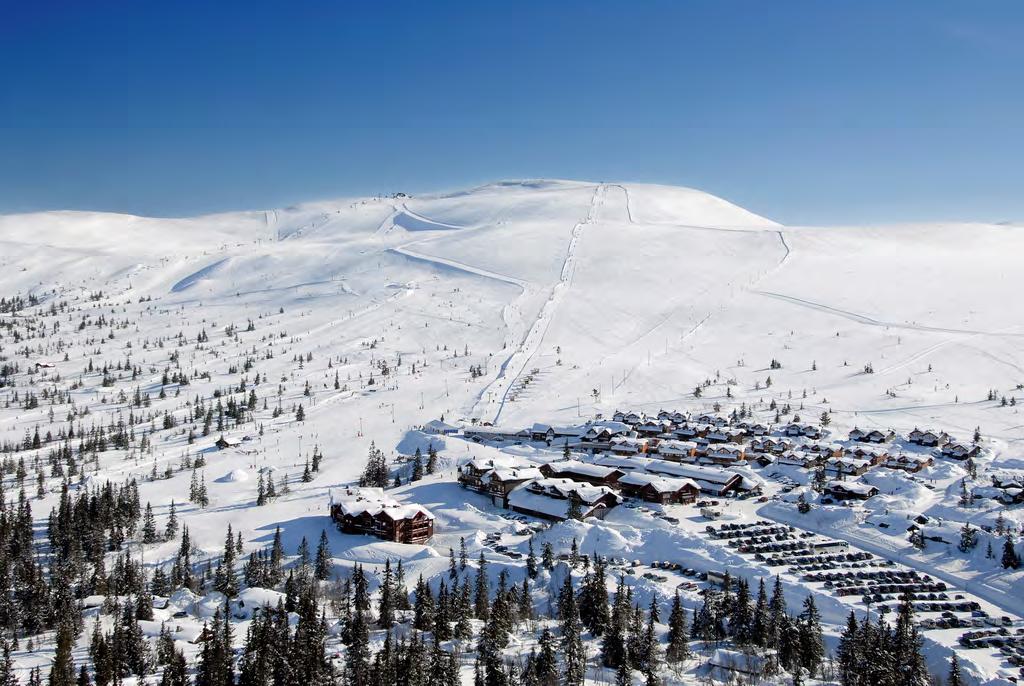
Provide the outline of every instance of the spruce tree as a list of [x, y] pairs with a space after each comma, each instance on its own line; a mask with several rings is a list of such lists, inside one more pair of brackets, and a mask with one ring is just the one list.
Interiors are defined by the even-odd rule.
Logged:
[[812, 595], [808, 595], [805, 599], [799, 619], [800, 650], [802, 665], [812, 675], [817, 674], [825, 655], [825, 651], [822, 636], [822, 631], [820, 614], [817, 609]]
[[947, 679], [947, 686], [963, 686], [961, 671], [957, 656], [955, 654], [951, 657], [949, 673]]
[[[76, 675], [72, 653], [75, 640], [75, 628], [69, 618], [64, 618], [58, 625], [57, 629], [55, 657], [51, 667], [49, 678], [49, 686], [74, 686]], [[10, 657], [8, 653], [5, 657]]]
[[314, 578], [319, 581], [325, 581], [330, 578], [331, 566], [331, 553], [328, 538], [325, 530], [322, 529], [317, 549], [314, 570]]
[[669, 614], [668, 623], [669, 628], [667, 636], [666, 659], [670, 664], [677, 664], [686, 660], [691, 656], [689, 645], [689, 634], [686, 623], [686, 614], [683, 608], [678, 591], [676, 591], [671, 609]]
[[1004, 538], [1003, 551], [1001, 561], [1003, 568], [1012, 569], [1016, 569], [1020, 567], [1020, 559], [1015, 549], [1015, 542], [1012, 532], [1007, 531]]
[[582, 627], [579, 617], [578, 607], [573, 593], [569, 592], [567, 600], [567, 605], [564, 610], [562, 624], [563, 680], [563, 686], [583, 686], [586, 666], [586, 655], [581, 637]]
[[487, 564], [482, 549], [479, 556], [475, 579], [474, 600], [474, 610], [475, 616], [479, 619], [486, 620], [489, 613], [489, 586], [487, 576]]

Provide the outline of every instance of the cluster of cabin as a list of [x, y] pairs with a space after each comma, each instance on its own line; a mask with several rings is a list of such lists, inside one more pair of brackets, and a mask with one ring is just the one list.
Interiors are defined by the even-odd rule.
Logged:
[[473, 458], [460, 467], [458, 480], [463, 487], [488, 496], [493, 504], [524, 514], [555, 521], [567, 519], [572, 500], [578, 505], [580, 517], [602, 517], [626, 497], [659, 504], [693, 504], [703, 494], [719, 497], [745, 492], [756, 492], [761, 484], [738, 472], [715, 466], [680, 463], [641, 455], [624, 456], [612, 455], [588, 455], [583, 459], [566, 459], [538, 464], [510, 455], [487, 459]]
[[330, 507], [330, 516], [343, 533], [371, 535], [389, 541], [398, 543], [423, 544], [434, 535], [434, 515], [424, 507], [414, 504], [401, 503], [378, 488], [349, 488], [336, 497], [332, 492]]
[[[992, 487], [994, 491], [991, 495], [1006, 504], [1017, 504], [1024, 503], [1024, 472], [1016, 470], [1000, 470], [989, 475], [992, 481]], [[982, 489], [976, 489], [975, 494], [980, 495], [986, 495]]]
[[[492, 467], [479, 474], [471, 473], [459, 478], [466, 486], [490, 495], [494, 503], [509, 507], [509, 497], [515, 488], [539, 478], [566, 478], [591, 485], [608, 487], [623, 495], [655, 502], [687, 502], [687, 496], [672, 491], [678, 484], [671, 479], [695, 479], [684, 467], [717, 468], [721, 474], [754, 462], [764, 467], [771, 465], [795, 466], [810, 471], [822, 470], [827, 478], [849, 485], [848, 478], [857, 477], [876, 467], [917, 473], [931, 465], [937, 455], [963, 461], [978, 454], [978, 445], [960, 443], [944, 432], [915, 428], [904, 437], [907, 443], [932, 450], [907, 452], [893, 447], [898, 435], [892, 430], [854, 428], [842, 443], [830, 438], [830, 431], [816, 424], [801, 422], [797, 416], [789, 424], [774, 426], [716, 413], [694, 413], [662, 410], [654, 416], [639, 412], [616, 411], [611, 419], [600, 419], [576, 426], [557, 426], [537, 422], [527, 429], [507, 429], [490, 426], [475, 426], [464, 429], [465, 438], [479, 442], [543, 443], [553, 447], [563, 446], [588, 458], [587, 468], [576, 468], [579, 473], [569, 473], [566, 466], [557, 472], [552, 465], [539, 466]], [[837, 487], [832, 497], [845, 500], [871, 498], [871, 487], [846, 489]], [[624, 482], [622, 464], [633, 466]]]

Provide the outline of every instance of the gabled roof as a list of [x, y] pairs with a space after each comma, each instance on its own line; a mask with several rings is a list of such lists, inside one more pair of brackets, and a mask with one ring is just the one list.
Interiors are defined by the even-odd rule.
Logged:
[[649, 485], [659, 493], [671, 493], [676, 492], [688, 486], [693, 488], [699, 490], [700, 486], [693, 479], [666, 477], [652, 474], [636, 473], [629, 473], [619, 479], [619, 483], [631, 486], [643, 487]]
[[421, 513], [430, 518], [434, 518], [433, 514], [424, 507], [414, 504], [404, 504], [384, 493], [383, 489], [375, 488], [363, 488], [351, 489], [345, 490], [339, 497], [332, 497], [332, 504], [339, 507], [344, 514], [355, 517], [365, 514], [372, 516], [383, 514], [395, 521], [412, 518]]

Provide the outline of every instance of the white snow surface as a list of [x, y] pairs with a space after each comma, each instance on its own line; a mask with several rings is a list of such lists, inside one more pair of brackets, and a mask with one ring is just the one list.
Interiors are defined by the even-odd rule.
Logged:
[[[698, 190], [653, 185], [533, 180], [496, 183], [455, 193], [416, 197], [344, 199], [273, 210], [168, 219], [90, 212], [53, 212], [0, 216], [0, 296], [37, 295], [40, 312], [67, 302], [75, 314], [60, 317], [64, 338], [114, 337], [58, 351], [54, 335], [32, 344], [31, 360], [53, 363], [34, 378], [83, 378], [74, 402], [107, 420], [127, 407], [85, 364], [131, 359], [146, 369], [146, 377], [121, 386], [149, 392], [155, 410], [183, 413], [183, 401], [261, 374], [256, 424], [237, 449], [215, 451], [216, 432], [188, 444], [186, 428], [158, 434], [150, 454], [106, 453], [90, 483], [139, 477], [142, 502], [151, 502], [161, 525], [172, 499], [198, 550], [197, 560], [218, 555], [229, 522], [249, 548], [268, 545], [278, 526], [290, 554], [304, 537], [312, 548], [326, 529], [337, 570], [404, 557], [408, 579], [445, 573], [448, 547], [464, 536], [474, 557], [486, 532], [513, 532], [519, 526], [485, 498], [454, 486], [454, 466], [470, 457], [501, 461], [501, 449], [418, 431], [430, 419], [464, 426], [475, 420], [510, 428], [569, 425], [621, 410], [710, 410], [713, 404], [791, 402], [809, 421], [830, 408], [834, 441], [852, 428], [939, 428], [966, 440], [981, 426], [991, 463], [1023, 467], [1024, 423], [1016, 409], [983, 400], [990, 389], [1011, 397], [1024, 379], [1024, 322], [1014, 298], [1024, 290], [1024, 226], [977, 224], [931, 224], [859, 227], [786, 227]], [[399, 546], [337, 532], [327, 519], [327, 502], [360, 475], [371, 440], [391, 458], [437, 447], [442, 475], [396, 490], [400, 500], [430, 509], [437, 532], [430, 546]], [[694, 566], [722, 564], [721, 552], [683, 530], [651, 526], [635, 511], [620, 506], [602, 524], [560, 523], [539, 537], [578, 537], [583, 549], [653, 561], [679, 553]], [[918, 476], [942, 487], [934, 491], [898, 474], [874, 470], [867, 479], [882, 491], [870, 515], [904, 523], [906, 513], [934, 510], [949, 520], [993, 521], [991, 508], [967, 514], [954, 506], [962, 468], [939, 462]], [[980, 550], [973, 557], [909, 552], [895, 525], [883, 534], [872, 523], [832, 518], [819, 523], [830, 535], [868, 537], [873, 550], [888, 549], [917, 565], [992, 586], [991, 600], [1024, 596], [1022, 576], [991, 569]], [[189, 471], [155, 481], [145, 480], [153, 467], [177, 466], [184, 452], [205, 454], [210, 505], [203, 510], [188, 503]], [[47, 419], [45, 402], [38, 409], [0, 413], [0, 439], [16, 442]], [[184, 369], [212, 374], [158, 400], [161, 374], [175, 350]], [[267, 507], [254, 507], [259, 473], [289, 476], [290, 491]], [[223, 600], [178, 595], [169, 605], [207, 618]], [[298, 480], [315, 445], [324, 455], [322, 470], [309, 484]], [[146, 562], [171, 558], [177, 549], [174, 541], [147, 547]], [[76, 329], [84, 313], [131, 326]], [[53, 488], [33, 510], [42, 521], [60, 494]], [[555, 455], [524, 445], [513, 452], [544, 462]], [[841, 622], [844, 607], [826, 605], [827, 620]], [[997, 667], [978, 663], [978, 677], [995, 678]], [[274, 594], [257, 594], [245, 606], [277, 601]], [[233, 371], [249, 357], [257, 358], [252, 372]], [[292, 407], [302, 403], [307, 420], [294, 422]], [[692, 390], [706, 379], [715, 381], [696, 399]], [[280, 384], [283, 415], [272, 418]], [[204, 347], [194, 343], [201, 330], [210, 336]], [[497, 556], [493, 573], [513, 560]], [[732, 554], [728, 564], [751, 566]]]

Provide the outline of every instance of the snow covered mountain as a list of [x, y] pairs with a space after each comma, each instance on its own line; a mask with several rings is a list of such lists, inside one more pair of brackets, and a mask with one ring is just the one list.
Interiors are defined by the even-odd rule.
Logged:
[[[76, 423], [111, 425], [128, 413], [133, 389], [150, 395], [147, 411], [173, 417], [145, 449], [111, 450], [86, 477], [91, 483], [167, 473], [169, 478], [140, 481], [141, 498], [164, 518], [173, 499], [201, 554], [216, 556], [230, 522], [249, 545], [265, 546], [280, 525], [288, 551], [321, 534], [329, 495], [360, 475], [371, 441], [392, 457], [434, 444], [449, 470], [470, 455], [497, 457], [496, 448], [417, 431], [428, 420], [525, 428], [536, 422], [577, 423], [616, 411], [698, 410], [787, 403], [808, 421], [828, 411], [835, 430], [939, 428], [966, 439], [980, 426], [995, 464], [1021, 468], [1022, 425], [1016, 406], [991, 399], [1019, 395], [1024, 376], [1024, 323], [1014, 297], [1024, 289], [1024, 226], [940, 224], [858, 227], [788, 227], [698, 190], [653, 185], [532, 180], [502, 182], [448, 194], [325, 201], [282, 209], [166, 219], [88, 212], [54, 212], [0, 216], [0, 297], [34, 299], [29, 307], [0, 316], [18, 335], [2, 338], [3, 354], [23, 366], [12, 385], [23, 395], [66, 386]], [[450, 481], [418, 486], [415, 497], [438, 517], [433, 546], [408, 549], [330, 533], [337, 566], [404, 556], [412, 573], [442, 574], [447, 546], [511, 526], [480, 499], [467, 502]], [[218, 431], [192, 438], [191, 402], [239, 393], [255, 390], [254, 423], [227, 429], [232, 449], [214, 452]], [[952, 517], [960, 468], [943, 465], [928, 476], [940, 489], [902, 482], [887, 495], [885, 515], [906, 509]], [[45, 401], [36, 407], [10, 406], [0, 413], [0, 441], [11, 446], [37, 431], [57, 430], [68, 407], [58, 408], [56, 425]], [[1020, 574], [994, 574], [976, 559], [951, 570], [1022, 613]], [[644, 524], [624, 520], [628, 532], [601, 530], [588, 544], [639, 558]], [[178, 466], [193, 454], [205, 454], [210, 503], [204, 508], [188, 505], [189, 471]], [[293, 492], [270, 507], [255, 507], [257, 472], [287, 474]], [[697, 545], [683, 534], [658, 532], [654, 551]], [[55, 505], [61, 480], [45, 478], [37, 518]], [[310, 482], [298, 480], [315, 446], [325, 455], [322, 471]], [[177, 542], [150, 545], [146, 560], [171, 559]], [[173, 369], [188, 374], [187, 387], [166, 381]], [[856, 521], [822, 521], [820, 525], [856, 529]], [[825, 608], [828, 621], [842, 621], [839, 605]]]
[[657, 408], [683, 399], [705, 377], [747, 377], [775, 356], [788, 363], [772, 379], [808, 396], [808, 404], [827, 398], [834, 410], [862, 414], [861, 423], [882, 425], [923, 423], [940, 412], [965, 432], [980, 422], [1005, 439], [1016, 422], [978, 419], [970, 401], [1022, 372], [1024, 331], [1006, 300], [1024, 284], [1016, 257], [1024, 246], [1022, 227], [1001, 225], [928, 225], [838, 228], [785, 227], [700, 191], [662, 186], [517, 180], [444, 195], [315, 203], [279, 210], [222, 214], [186, 219], [157, 219], [97, 213], [55, 212], [0, 217], [1, 292], [62, 297], [102, 290], [107, 297], [151, 297], [164, 308], [201, 306], [228, 321], [246, 312], [301, 309], [303, 322], [291, 328], [316, 346], [345, 337], [372, 336], [384, 326], [405, 326], [395, 349], [445, 345], [482, 356], [483, 380], [446, 399], [446, 417], [517, 422], [609, 411], [618, 406]]

